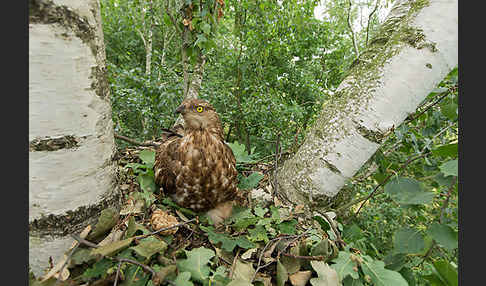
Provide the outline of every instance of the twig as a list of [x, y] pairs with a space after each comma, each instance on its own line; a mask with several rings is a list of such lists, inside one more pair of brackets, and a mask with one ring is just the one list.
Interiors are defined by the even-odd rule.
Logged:
[[328, 222], [336, 236], [336, 242], [338, 243], [338, 247], [341, 249], [343, 249], [346, 244], [342, 239], [342, 238], [339, 232], [336, 228], [333, 222], [333, 221], [326, 213], [322, 212], [323, 213], [319, 213], [324, 216]]
[[96, 244], [86, 240], [77, 235], [73, 234], [71, 234], [71, 237], [76, 240], [80, 243], [93, 248], [97, 248], [100, 247]]
[[155, 147], [157, 147], [160, 146], [154, 143], [145, 143], [139, 142], [135, 140], [122, 135], [120, 135], [116, 133], [114, 133], [114, 137], [125, 141], [135, 145], [150, 147], [150, 146]]
[[366, 37], [365, 46], [369, 46], [368, 45], [369, 29], [371, 18], [373, 15], [377, 10], [380, 0], [377, 0], [374, 8], [372, 12], [369, 14], [367, 27], [366, 32]]
[[[356, 212], [355, 215], [356, 216], [358, 215], [361, 209], [368, 200], [376, 193], [377, 193], [378, 188], [382, 186], [388, 182], [389, 180], [394, 174], [392, 173], [387, 176], [381, 183], [377, 185], [373, 191], [366, 197], [364, 198], [362, 203]], [[401, 166], [400, 167], [398, 171], [400, 171], [407, 167], [410, 163], [416, 160], [426, 156], [430, 153], [428, 151], [427, 153], [423, 153], [417, 156], [413, 157], [411, 157]], [[352, 204], [357, 203], [356, 201]]]
[[273, 202], [275, 200], [275, 196], [278, 191], [277, 177], [277, 173], [279, 156], [280, 134], [281, 136], [280, 131], [277, 135], [276, 145], [275, 156], [275, 160], [274, 179], [274, 188], [272, 192], [272, 198]]
[[114, 286], [117, 286], [118, 278], [119, 275], [122, 262], [120, 261], [119, 261], [116, 274], [114, 284]]
[[440, 101], [448, 95], [449, 95], [450, 91], [448, 90], [439, 95], [437, 100], [432, 103], [426, 107], [425, 107], [423, 111], [407, 120], [406, 123], [409, 123], [413, 121], [419, 117], [423, 114], [429, 109], [433, 106], [440, 102]]
[[60, 283], [61, 283], [62, 275], [62, 273], [64, 269], [70, 260], [75, 250], [79, 247], [80, 243], [76, 243], [76, 244], [71, 250], [66, 260], [62, 266], [59, 272], [58, 271], [58, 275], [56, 283], [53, 285], [56, 286]]
[[305, 256], [295, 255], [288, 253], [282, 253], [282, 255], [290, 257], [299, 259], [314, 260], [318, 260], [322, 261], [326, 258], [325, 257], [321, 255], [315, 256]]
[[163, 231], [175, 228], [177, 228], [180, 226], [182, 226], [193, 222], [197, 220], [198, 219], [194, 218], [182, 223], [181, 223], [171, 226], [163, 228], [160, 229], [151, 233], [137, 236], [135, 236], [135, 239], [142, 239], [152, 235], [154, 235]]
[[265, 251], [272, 242], [278, 243], [280, 240], [285, 239], [300, 237], [302, 237], [304, 233], [305, 233], [310, 230], [308, 230], [302, 234], [298, 235], [286, 235], [274, 238], [267, 243], [260, 254], [258, 262], [257, 267], [251, 280], [251, 284], [253, 282], [258, 272], [262, 269], [268, 266], [274, 262], [276, 261], [271, 261], [261, 266], [261, 261]]
[[347, 23], [351, 33], [352, 41], [354, 49], [356, 54], [356, 58], [359, 58], [359, 52], [356, 41], [354, 30], [353, 30], [350, 17], [351, 17], [351, 11], [352, 5], [351, 0], [348, 0], [349, 4], [348, 12], [347, 17]]
[[445, 214], [445, 210], [447, 207], [449, 203], [449, 200], [451, 196], [453, 190], [456, 183], [457, 177], [454, 177], [446, 195], [446, 199], [441, 209], [441, 213], [440, 216], [439, 221], [442, 225], [444, 222]]

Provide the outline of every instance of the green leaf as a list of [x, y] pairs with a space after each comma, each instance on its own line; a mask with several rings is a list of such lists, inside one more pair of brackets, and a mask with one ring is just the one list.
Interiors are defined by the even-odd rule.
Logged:
[[248, 233], [249, 233], [248, 239], [253, 242], [262, 241], [264, 241], [266, 244], [269, 240], [266, 230], [263, 226], [259, 225], [258, 225], [254, 227], [256, 228], [250, 229], [248, 229]]
[[97, 223], [94, 228], [88, 236], [88, 239], [93, 239], [98, 237], [104, 234], [115, 226], [118, 221], [119, 217], [119, 212], [113, 208], [109, 208], [102, 210]]
[[363, 286], [363, 282], [359, 279], [354, 279], [350, 277], [352, 276], [347, 276], [342, 282], [343, 286]]
[[451, 186], [451, 185], [455, 180], [454, 176], [447, 176], [446, 178], [442, 172], [438, 172], [433, 178], [433, 180], [437, 182], [439, 185], [446, 186]]
[[395, 271], [400, 271], [400, 270], [406, 263], [406, 254], [400, 253], [390, 253], [384, 257], [384, 261], [386, 265], [385, 268]]
[[399, 272], [404, 278], [408, 282], [409, 286], [415, 286], [416, 284], [416, 280], [413, 272], [410, 268], [406, 267], [403, 267]]
[[174, 281], [175, 285], [180, 286], [191, 286], [195, 285], [190, 281], [191, 276], [191, 272], [181, 272]]
[[458, 273], [456, 268], [451, 265], [448, 261], [444, 260], [439, 260], [433, 263], [433, 265], [436, 272], [436, 273], [445, 284], [443, 285], [453, 286], [457, 286], [458, 284]]
[[211, 25], [205, 22], [201, 25], [201, 30], [207, 35], [209, 35], [211, 30]]
[[281, 264], [280, 260], [277, 260], [277, 264], [276, 268], [277, 272], [276, 277], [277, 282], [277, 286], [284, 286], [285, 283], [288, 279], [288, 273], [286, 269], [282, 263]]
[[241, 144], [239, 144], [237, 140], [233, 143], [227, 143], [227, 144], [232, 150], [236, 160], [237, 164], [240, 163], [252, 163], [256, 160], [254, 160], [252, 155], [248, 155], [248, 153], [245, 149], [245, 145]]
[[258, 184], [263, 177], [265, 176], [260, 173], [256, 172], [255, 172], [246, 177], [242, 176], [237, 187], [242, 190], [247, 190], [252, 189], [258, 186]]
[[257, 216], [261, 218], [265, 217], [264, 216], [268, 211], [268, 209], [260, 207], [261, 206], [258, 206], [254, 208], [254, 211]]
[[415, 254], [419, 253], [425, 248], [425, 244], [423, 235], [419, 231], [409, 228], [403, 228], [396, 231], [393, 238], [394, 244], [394, 250], [396, 253]]
[[314, 278], [310, 279], [310, 283], [314, 286], [338, 286], [340, 285], [339, 281], [342, 279], [340, 279], [336, 270], [331, 267], [326, 263], [322, 261], [311, 261], [310, 263], [313, 269], [314, 269], [318, 276], [318, 278]]
[[130, 248], [132, 249], [138, 254], [148, 259], [149, 258], [154, 254], [165, 251], [166, 247], [167, 249], [167, 245], [164, 241], [156, 240], [150, 240], [144, 239], [136, 246]]
[[127, 229], [125, 233], [125, 238], [131, 237], [135, 234], [136, 230], [136, 225], [135, 218], [132, 216], [130, 216], [128, 220], [128, 224]]
[[256, 245], [245, 238], [241, 236], [237, 238], [236, 239], [228, 236], [222, 233], [218, 233], [214, 232], [212, 227], [206, 227], [201, 225], [200, 228], [204, 231], [208, 233], [208, 237], [211, 242], [213, 243], [217, 243], [221, 242], [222, 243], [221, 248], [227, 251], [231, 252], [236, 246], [240, 246], [242, 248], [247, 249], [256, 247]]
[[194, 249], [190, 251], [186, 251], [187, 259], [179, 260], [177, 264], [178, 268], [180, 272], [190, 272], [192, 277], [195, 281], [203, 282], [209, 277], [210, 269], [208, 265], [210, 259], [216, 255], [213, 250], [202, 247]]
[[134, 238], [135, 237], [131, 237], [131, 238], [113, 242], [103, 246], [96, 248], [92, 248], [91, 253], [92, 255], [96, 255], [111, 256], [126, 248], [130, 245]]
[[280, 233], [292, 235], [296, 233], [296, 230], [297, 220], [293, 219], [292, 220], [283, 222], [277, 225], [277, 229], [281, 232]]
[[149, 174], [142, 174], [138, 175], [137, 179], [139, 183], [141, 188], [143, 191], [152, 193], [156, 190], [156, 186], [154, 181], [154, 177]]
[[432, 151], [433, 154], [444, 157], [457, 157], [458, 153], [458, 143], [451, 143], [453, 144], [448, 144], [439, 146], [433, 150]]
[[427, 204], [431, 203], [434, 197], [434, 193], [423, 190], [419, 182], [413, 179], [402, 177], [398, 177], [393, 179], [384, 186], [385, 192], [389, 194], [396, 202], [404, 205]]
[[73, 254], [71, 258], [71, 259], [74, 264], [75, 265], [79, 265], [88, 262], [92, 260], [96, 257], [91, 254], [91, 249], [82, 248], [78, 248]]
[[449, 226], [444, 224], [434, 223], [427, 229], [427, 233], [437, 242], [444, 247], [449, 250], [453, 250], [457, 248], [458, 246], [458, 236], [456, 232]]
[[317, 221], [320, 225], [322, 230], [325, 231], [330, 230], [330, 226], [328, 222], [322, 217], [318, 215], [314, 216], [313, 215], [313, 219]]
[[[285, 268], [289, 276], [295, 273], [300, 270], [301, 264], [301, 259], [296, 258], [288, 256], [281, 256], [279, 261], [280, 261]], [[300, 249], [299, 245], [294, 245], [296, 246], [291, 247], [289, 251], [290, 254], [295, 255], [299, 255], [299, 249]]]
[[458, 113], [457, 115], [458, 105], [455, 103], [452, 103], [445, 105], [440, 108], [443, 115], [447, 117], [449, 120], [453, 121], [457, 119]]
[[336, 263], [331, 265], [331, 269], [332, 267], [337, 273], [339, 277], [339, 280], [342, 281], [346, 276], [350, 275], [353, 279], [358, 279], [359, 276], [356, 267], [355, 269], [356, 263], [351, 260], [351, 255], [355, 255], [345, 251], [340, 251], [337, 258], [332, 261], [332, 262]]
[[408, 286], [408, 282], [403, 278], [399, 272], [394, 271], [384, 268], [385, 262], [377, 260], [373, 260], [366, 255], [361, 265], [364, 274], [370, 276], [374, 286], [387, 286], [391, 285], [396, 286]]
[[148, 167], [148, 168], [152, 168], [154, 164], [155, 160], [155, 151], [146, 149], [141, 151], [140, 150], [139, 157]]
[[93, 266], [87, 269], [82, 275], [82, 277], [85, 281], [92, 278], [96, 278], [101, 276], [106, 273], [107, 270], [114, 265], [114, 262], [105, 258], [104, 258], [93, 264]]
[[446, 162], [442, 164], [439, 168], [441, 171], [446, 177], [449, 176], [458, 176], [458, 161], [456, 158], [455, 160], [451, 160]]

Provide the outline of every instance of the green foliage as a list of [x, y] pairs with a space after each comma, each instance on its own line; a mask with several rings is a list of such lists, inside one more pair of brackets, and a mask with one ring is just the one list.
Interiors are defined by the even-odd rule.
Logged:
[[179, 260], [177, 266], [180, 272], [190, 272], [191, 276], [194, 281], [204, 282], [209, 276], [210, 272], [210, 268], [208, 264], [211, 258], [215, 256], [214, 251], [203, 247], [201, 247], [186, 252], [187, 259]]
[[131, 168], [136, 175], [137, 173], [137, 180], [142, 191], [139, 196], [144, 200], [147, 207], [151, 205], [155, 201], [155, 197], [153, 193], [157, 190], [156, 189], [155, 178], [153, 168], [155, 160], [155, 151], [151, 150], [142, 150], [138, 155], [143, 164], [137, 163], [129, 163], [124, 166], [127, 168]]

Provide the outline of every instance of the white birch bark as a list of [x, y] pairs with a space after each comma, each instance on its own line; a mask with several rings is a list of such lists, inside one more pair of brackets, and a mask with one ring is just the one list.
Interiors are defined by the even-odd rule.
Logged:
[[49, 256], [56, 264], [73, 241], [69, 233], [76, 232], [95, 219], [103, 208], [110, 206], [117, 206], [119, 194], [116, 189], [115, 174], [115, 165], [112, 159], [115, 149], [108, 82], [106, 76], [105, 50], [103, 40], [99, 0], [84, 1], [68, 0], [34, 0], [29, 2], [29, 137], [30, 144], [29, 157], [29, 264], [35, 275], [40, 275], [49, 264]]
[[382, 26], [377, 39], [372, 40], [366, 50], [362, 52], [358, 63], [340, 85], [335, 95], [323, 108], [317, 120], [308, 132], [304, 143], [295, 155], [284, 163], [277, 175], [279, 193], [295, 203], [306, 203], [316, 207], [324, 207], [336, 202], [336, 196], [344, 185], [375, 152], [386, 135], [392, 128], [400, 125], [409, 114], [415, 111], [418, 105], [458, 63], [458, 0], [421, 0], [417, 1], [397, 0]]

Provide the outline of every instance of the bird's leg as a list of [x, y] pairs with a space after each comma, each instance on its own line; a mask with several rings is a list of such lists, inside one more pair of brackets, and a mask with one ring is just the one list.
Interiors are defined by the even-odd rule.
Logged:
[[231, 216], [232, 212], [234, 201], [228, 201], [218, 205], [213, 209], [209, 210], [206, 214], [209, 218], [210, 217], [213, 222], [216, 226], [221, 224], [225, 219]]

